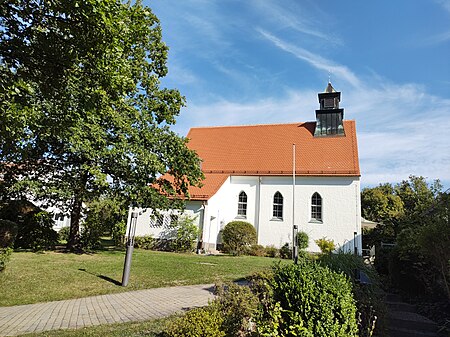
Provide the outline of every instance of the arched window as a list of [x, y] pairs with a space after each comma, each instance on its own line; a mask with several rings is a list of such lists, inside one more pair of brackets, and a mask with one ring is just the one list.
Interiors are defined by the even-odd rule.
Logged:
[[322, 221], [322, 197], [317, 193], [318, 192], [314, 193], [311, 199], [311, 219], [314, 220], [318, 221]]
[[247, 196], [245, 192], [243, 191], [241, 191], [239, 195], [238, 202], [238, 216], [241, 217], [246, 217], [247, 209]]
[[282, 219], [283, 217], [283, 197], [280, 192], [276, 192], [273, 199], [273, 218]]

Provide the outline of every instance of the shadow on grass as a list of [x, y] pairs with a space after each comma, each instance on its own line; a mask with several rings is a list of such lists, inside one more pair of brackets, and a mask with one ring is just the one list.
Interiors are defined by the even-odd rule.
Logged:
[[80, 268], [77, 270], [85, 272], [89, 274], [97, 277], [103, 280], [113, 283], [114, 285], [121, 286], [121, 282], [118, 281], [107, 276], [103, 275], [96, 274], [88, 271], [84, 268]]

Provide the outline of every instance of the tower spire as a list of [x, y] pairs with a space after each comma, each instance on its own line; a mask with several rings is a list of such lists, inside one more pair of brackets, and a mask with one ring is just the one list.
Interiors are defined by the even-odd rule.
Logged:
[[316, 111], [316, 126], [314, 136], [343, 135], [345, 135], [343, 124], [343, 113], [344, 109], [339, 108], [340, 97], [341, 93], [336, 91], [333, 87], [330, 80], [324, 92], [318, 94], [318, 97], [320, 105], [320, 109]]

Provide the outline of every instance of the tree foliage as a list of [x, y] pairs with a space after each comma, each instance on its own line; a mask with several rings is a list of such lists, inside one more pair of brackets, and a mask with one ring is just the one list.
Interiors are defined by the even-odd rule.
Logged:
[[404, 288], [403, 290], [439, 296], [444, 291], [450, 299], [450, 291], [449, 287], [450, 275], [449, 253], [450, 241], [449, 214], [450, 205], [448, 193], [442, 192], [442, 187], [438, 180], [428, 184], [424, 177], [409, 176], [409, 179], [395, 185], [386, 184], [362, 191], [362, 214], [370, 220], [381, 221], [378, 225], [370, 234], [375, 241], [389, 241], [397, 244], [396, 248], [389, 253], [389, 258], [382, 259], [383, 251], [378, 249], [377, 254], [378, 263], [384, 261], [388, 266], [379, 264], [379, 271], [389, 271], [391, 280], [394, 285]]
[[0, 110], [2, 121], [0, 128], [0, 171], [5, 178], [0, 182], [0, 192], [5, 199], [25, 192], [37, 199], [48, 200], [71, 212], [70, 248], [77, 245], [80, 215], [84, 203], [106, 194], [113, 196], [119, 195], [129, 202], [138, 203], [156, 209], [165, 209], [180, 199], [167, 197], [186, 194], [189, 184], [198, 184], [201, 177], [198, 156], [186, 147], [187, 140], [169, 129], [186, 100], [176, 89], [161, 88], [159, 80], [167, 74], [167, 46], [163, 43], [160, 23], [155, 15], [138, 1], [132, 4], [114, 0], [97, 1], [89, 0], [77, 2], [66, 0], [10, 0], [0, 7]]

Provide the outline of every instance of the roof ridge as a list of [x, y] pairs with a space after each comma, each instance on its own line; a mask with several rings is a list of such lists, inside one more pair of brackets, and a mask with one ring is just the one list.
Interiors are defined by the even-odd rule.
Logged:
[[[278, 123], [258, 124], [251, 124], [233, 125], [229, 125], [209, 126], [199, 126], [191, 127], [190, 130], [195, 129], [206, 129], [227, 128], [235, 128], [250, 127], [254, 127], [275, 126], [296, 125], [300, 125], [310, 123], [316, 123], [316, 121], [305, 121], [307, 122], [302, 122], [282, 123]], [[353, 119], [346, 120], [348, 119], [346, 119], [342, 121], [345, 122], [355, 122], [355, 120]]]

